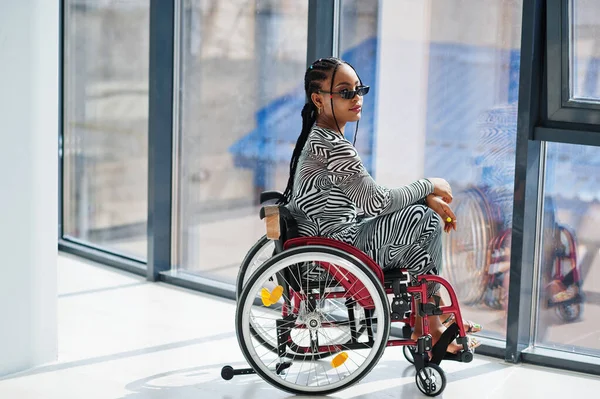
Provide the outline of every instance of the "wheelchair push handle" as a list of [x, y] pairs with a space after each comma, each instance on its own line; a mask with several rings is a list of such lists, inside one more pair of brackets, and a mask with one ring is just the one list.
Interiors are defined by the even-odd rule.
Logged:
[[265, 191], [261, 193], [259, 198], [260, 204], [262, 204], [269, 201], [277, 200], [278, 202], [282, 202], [284, 199], [283, 193], [282, 193], [278, 191]]

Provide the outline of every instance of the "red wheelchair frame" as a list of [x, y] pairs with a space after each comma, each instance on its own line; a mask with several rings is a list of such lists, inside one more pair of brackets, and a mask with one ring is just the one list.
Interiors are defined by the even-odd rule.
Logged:
[[[339, 249], [354, 256], [368, 266], [385, 288], [386, 295], [395, 294], [391, 284], [398, 273], [409, 274], [404, 268], [394, 272], [396, 276], [390, 275], [388, 279], [379, 265], [362, 251], [348, 244], [332, 239], [320, 237], [298, 237], [287, 240], [284, 245], [285, 249], [301, 246], [316, 245], [331, 247]], [[466, 335], [457, 297], [451, 285], [443, 278], [433, 275], [421, 275], [416, 278], [417, 284], [408, 286], [406, 290], [411, 296], [413, 310], [408, 318], [392, 318], [392, 322], [404, 323], [414, 328], [416, 318], [414, 313], [415, 305], [414, 294], [420, 294], [421, 298], [427, 298], [427, 282], [437, 282], [446, 289], [450, 297], [451, 305], [441, 306], [436, 313], [443, 314], [454, 314], [460, 337], [465, 337]], [[321, 266], [334, 276], [345, 287], [346, 291], [340, 295], [354, 297], [365, 309], [372, 307], [372, 300], [357, 294], [364, 288], [359, 281], [354, 281], [343, 278], [338, 278], [334, 265], [321, 264]], [[387, 346], [417, 346], [417, 340], [405, 339], [389, 339]], [[429, 326], [426, 313], [422, 318], [422, 330], [424, 335], [429, 335]]]

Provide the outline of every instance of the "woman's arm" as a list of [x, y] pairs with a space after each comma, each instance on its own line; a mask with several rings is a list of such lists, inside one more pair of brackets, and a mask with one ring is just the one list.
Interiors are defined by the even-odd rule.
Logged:
[[335, 185], [341, 190], [360, 208], [369, 216], [375, 216], [396, 211], [415, 203], [434, 191], [434, 186], [428, 179], [422, 179], [402, 187], [391, 189], [378, 185], [365, 169], [354, 147], [344, 140], [334, 143], [329, 155], [327, 165], [330, 178]]

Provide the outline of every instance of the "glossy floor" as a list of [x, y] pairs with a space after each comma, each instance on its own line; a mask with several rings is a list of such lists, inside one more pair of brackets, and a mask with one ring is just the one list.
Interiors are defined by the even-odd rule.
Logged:
[[[0, 398], [149, 398], [274, 399], [294, 396], [273, 388], [256, 376], [241, 376], [229, 381], [220, 380], [220, 370], [223, 365], [246, 366], [235, 336], [233, 319], [235, 307], [233, 302], [178, 288], [162, 283], [148, 283], [142, 278], [62, 254], [58, 261], [59, 281], [59, 336], [57, 361], [19, 374], [0, 378]], [[600, 378], [586, 375], [526, 365], [511, 365], [499, 360], [478, 355], [471, 364], [442, 363], [449, 382], [441, 398], [532, 398], [595, 397], [600, 390]], [[359, 384], [330, 396], [334, 398], [412, 398], [423, 397], [414, 384], [414, 370], [404, 359], [400, 349], [392, 348], [387, 350], [377, 367]]]

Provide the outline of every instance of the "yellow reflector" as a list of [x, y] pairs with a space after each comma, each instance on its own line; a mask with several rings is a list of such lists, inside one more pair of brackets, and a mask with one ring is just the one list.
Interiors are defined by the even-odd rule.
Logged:
[[274, 304], [278, 302], [281, 297], [283, 293], [283, 287], [280, 285], [279, 285], [275, 287], [270, 295], [270, 300], [271, 304]]
[[334, 368], [336, 368], [342, 365], [348, 358], [348, 354], [345, 352], [341, 352], [335, 356], [331, 361], [331, 366]]
[[272, 305], [273, 304], [270, 299], [271, 298], [271, 294], [267, 288], [262, 288], [261, 293], [261, 297], [263, 305], [268, 307]]

